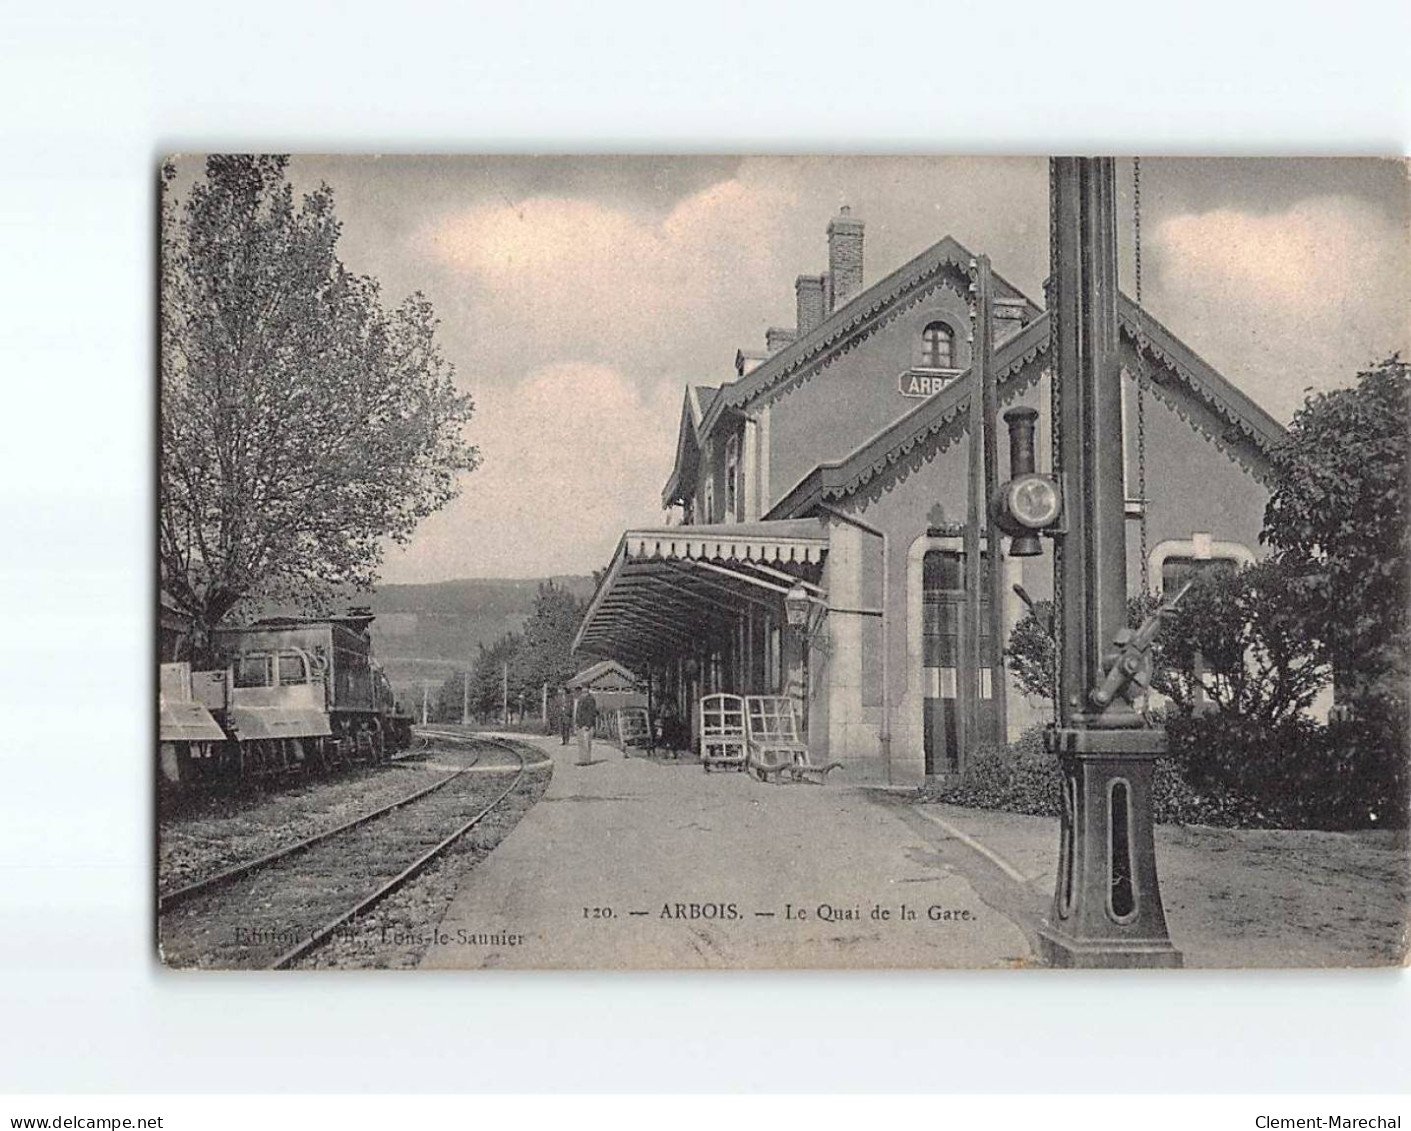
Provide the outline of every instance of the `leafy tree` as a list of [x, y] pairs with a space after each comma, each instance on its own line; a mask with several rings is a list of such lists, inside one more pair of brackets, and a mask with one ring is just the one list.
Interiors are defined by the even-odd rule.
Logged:
[[524, 639], [519, 634], [511, 632], [503, 635], [490, 645], [480, 644], [472, 670], [470, 695], [472, 711], [480, 718], [499, 718], [502, 707], [502, 684], [506, 664], [511, 668], [510, 691], [512, 701], [517, 694], [519, 686], [513, 676]]
[[537, 705], [542, 686], [547, 683], [551, 690], [560, 686], [576, 672], [570, 652], [573, 638], [583, 615], [584, 605], [567, 589], [549, 581], [539, 584], [533, 611], [523, 627], [523, 643], [514, 674], [517, 681], [517, 688], [532, 696]]
[[[1327, 681], [1327, 669], [1305, 636], [1294, 598], [1304, 581], [1295, 564], [1271, 558], [1238, 571], [1214, 571], [1201, 575], [1173, 610], [1167, 612], [1152, 650], [1151, 687], [1184, 715], [1198, 708], [1242, 715], [1260, 724], [1275, 724], [1307, 708]], [[1051, 601], [1040, 601], [1015, 625], [1007, 647], [1008, 667], [1026, 693], [1052, 701], [1054, 653]], [[1128, 624], [1136, 628], [1158, 604], [1154, 598], [1132, 597], [1128, 603]]]
[[[1008, 639], [1005, 650], [1008, 669], [1026, 694], [1052, 702], [1055, 696], [1054, 677], [1056, 646], [1054, 634], [1054, 606], [1050, 600], [1038, 600], [1029, 605], [1025, 615], [1017, 622]], [[1149, 598], [1133, 597], [1128, 599], [1128, 624], [1134, 628], [1139, 626], [1157, 602]]]
[[460, 474], [475, 469], [480, 456], [461, 436], [474, 408], [470, 397], [455, 390], [453, 368], [435, 342], [436, 319], [428, 299], [416, 293], [392, 311], [383, 308], [376, 280], [351, 273], [334, 254], [340, 229], [330, 188], [323, 184], [296, 205], [282, 156], [213, 156], [183, 201], [176, 198], [174, 168], [165, 167], [161, 247], [159, 541], [161, 584], [172, 600], [195, 619], [198, 649], [213, 628], [244, 600], [294, 600], [316, 608], [339, 590], [371, 587], [387, 540], [405, 543], [419, 521], [456, 496]]
[[457, 668], [437, 689], [432, 707], [437, 721], [448, 722], [461, 722], [464, 702], [466, 671]]
[[1009, 637], [1005, 652], [1009, 670], [1026, 694], [1051, 702], [1055, 695], [1054, 675], [1055, 651], [1053, 602], [1041, 599], [1029, 605], [1026, 613], [1016, 624]]
[[1408, 672], [1407, 610], [1411, 564], [1408, 463], [1411, 429], [1411, 371], [1397, 355], [1358, 375], [1356, 386], [1310, 396], [1292, 421], [1288, 442], [1274, 456], [1279, 480], [1267, 507], [1262, 538], [1278, 552], [1301, 563], [1302, 585], [1297, 596], [1307, 635], [1318, 642], [1335, 669], [1339, 685], [1353, 699], [1386, 696], [1403, 699]]
[[1305, 635], [1295, 598], [1307, 582], [1297, 563], [1273, 557], [1241, 569], [1208, 571], [1198, 576], [1192, 588], [1164, 618], [1154, 662], [1153, 687], [1171, 699], [1180, 713], [1189, 715], [1203, 708], [1243, 719], [1257, 731], [1267, 731], [1307, 710], [1330, 678], [1316, 648]]

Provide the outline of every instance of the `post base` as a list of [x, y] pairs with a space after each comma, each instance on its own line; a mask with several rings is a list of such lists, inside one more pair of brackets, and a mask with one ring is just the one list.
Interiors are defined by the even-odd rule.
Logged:
[[1183, 968], [1183, 955], [1166, 939], [1088, 939], [1077, 939], [1046, 924], [1038, 930], [1041, 958], [1051, 967], [1082, 969], [1117, 969], [1140, 968], [1173, 969]]

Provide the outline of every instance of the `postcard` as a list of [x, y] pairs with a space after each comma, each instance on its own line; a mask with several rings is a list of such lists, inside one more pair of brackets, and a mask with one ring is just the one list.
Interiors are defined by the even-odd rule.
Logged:
[[1411, 195], [1401, 159], [864, 156], [174, 156], [161, 163], [155, 631], [160, 697], [154, 722], [156, 944], [171, 969], [821, 969], [1328, 967], [1405, 965], [1408, 951], [1408, 450], [1411, 421]]

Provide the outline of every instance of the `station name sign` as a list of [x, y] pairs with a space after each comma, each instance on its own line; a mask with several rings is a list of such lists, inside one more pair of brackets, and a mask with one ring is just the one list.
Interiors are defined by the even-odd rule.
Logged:
[[898, 378], [898, 390], [904, 397], [925, 398], [939, 392], [955, 380], [964, 371], [960, 370], [913, 370], [902, 372]]

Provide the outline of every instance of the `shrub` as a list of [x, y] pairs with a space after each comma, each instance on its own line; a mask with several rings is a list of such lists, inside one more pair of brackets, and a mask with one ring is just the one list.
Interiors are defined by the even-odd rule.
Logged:
[[1329, 679], [1327, 667], [1320, 662], [1316, 641], [1309, 640], [1295, 611], [1299, 594], [1306, 580], [1306, 566], [1297, 559], [1271, 558], [1235, 571], [1218, 570], [1201, 573], [1179, 604], [1164, 616], [1158, 638], [1152, 686], [1173, 701], [1178, 713], [1190, 714], [1204, 707], [1260, 725], [1272, 738], [1288, 720], [1307, 710]]
[[920, 792], [921, 799], [977, 808], [993, 809], [1034, 815], [1055, 816], [1060, 813], [1061, 779], [1057, 759], [1043, 750], [1041, 726], [1027, 729], [1013, 745], [987, 745], [980, 748], [958, 780], [927, 785]]
[[[1061, 772], [1058, 757], [1044, 752], [1039, 742], [1042, 728], [1033, 728], [1015, 746], [982, 748], [957, 780], [927, 784], [917, 792], [918, 801], [941, 802], [965, 807], [1053, 817], [1061, 815]], [[1187, 780], [1180, 757], [1158, 759], [1153, 778], [1153, 818], [1160, 824], [1204, 824], [1227, 827], [1256, 827], [1277, 824], [1255, 803], [1214, 782], [1197, 788]]]
[[1396, 745], [1386, 743], [1380, 729], [1363, 718], [1326, 726], [1305, 716], [1294, 716], [1274, 724], [1223, 712], [1201, 716], [1172, 718], [1167, 724], [1172, 756], [1184, 781], [1198, 794], [1218, 800], [1216, 823], [1255, 827], [1344, 829], [1404, 826], [1407, 818], [1405, 756]]
[[[1305, 717], [1294, 717], [1272, 729], [1258, 721], [1216, 713], [1198, 717], [1178, 716], [1169, 721], [1170, 753], [1157, 761], [1152, 782], [1154, 820], [1167, 824], [1201, 824], [1221, 827], [1345, 829], [1406, 826], [1408, 783], [1403, 753], [1382, 742], [1381, 729], [1362, 719], [1327, 727]], [[1061, 775], [1058, 758], [1042, 750], [1042, 727], [1033, 727], [1013, 745], [982, 747], [958, 779], [925, 785], [918, 792], [918, 800], [1041, 816], [1061, 814]]]

